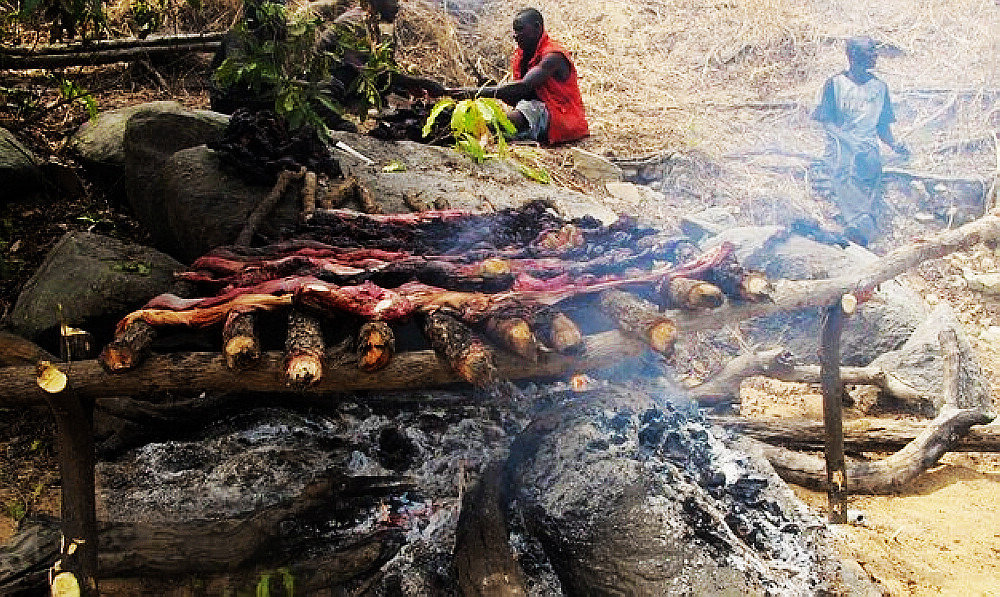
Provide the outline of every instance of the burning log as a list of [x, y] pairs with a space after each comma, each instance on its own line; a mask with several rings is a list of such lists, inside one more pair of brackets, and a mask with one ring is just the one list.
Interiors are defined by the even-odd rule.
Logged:
[[530, 326], [536, 336], [543, 344], [557, 354], [570, 355], [582, 354], [585, 349], [584, 337], [578, 326], [565, 314], [555, 309], [543, 309], [532, 316]]
[[713, 309], [721, 306], [724, 301], [724, 297], [720, 288], [708, 282], [678, 276], [671, 277], [665, 286], [667, 291], [663, 301], [666, 308], [674, 308], [694, 310], [701, 309]]
[[423, 330], [435, 351], [465, 380], [478, 387], [484, 387], [496, 383], [500, 378], [492, 351], [474, 334], [472, 330], [451, 315], [438, 310], [429, 313], [425, 316]]
[[375, 321], [364, 324], [359, 331], [358, 338], [357, 358], [358, 366], [361, 370], [369, 373], [384, 369], [389, 363], [395, 353], [395, 336], [388, 324], [382, 321]]
[[677, 335], [677, 328], [671, 320], [658, 312], [654, 304], [627, 293], [616, 290], [608, 290], [601, 294], [601, 310], [610, 317], [623, 332], [641, 339], [657, 352], [667, 356], [672, 354]]
[[131, 370], [143, 361], [148, 353], [150, 346], [156, 337], [156, 330], [149, 322], [140, 318], [128, 322], [124, 325], [119, 324], [119, 329], [115, 334], [114, 340], [106, 346], [99, 356], [99, 360], [106, 370], [113, 373]]
[[259, 361], [261, 354], [261, 344], [256, 332], [256, 316], [252, 313], [233, 311], [228, 314], [223, 327], [222, 335], [223, 353], [227, 365], [230, 369], [239, 370], [249, 368]]
[[288, 384], [294, 388], [302, 388], [317, 383], [322, 378], [323, 370], [323, 358], [325, 347], [320, 320], [316, 317], [294, 309], [289, 312], [288, 325], [285, 348], [285, 377]]

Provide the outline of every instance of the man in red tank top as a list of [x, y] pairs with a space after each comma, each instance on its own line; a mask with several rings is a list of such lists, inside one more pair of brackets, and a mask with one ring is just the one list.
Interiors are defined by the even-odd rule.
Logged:
[[545, 33], [543, 17], [537, 9], [527, 8], [518, 12], [513, 23], [514, 38], [518, 46], [512, 60], [513, 82], [497, 86], [451, 89], [447, 92], [457, 97], [472, 97], [479, 96], [494, 97], [514, 107], [506, 113], [518, 130], [517, 138], [533, 139], [550, 145], [577, 140], [588, 135], [589, 131], [578, 83], [576, 69], [568, 52]]

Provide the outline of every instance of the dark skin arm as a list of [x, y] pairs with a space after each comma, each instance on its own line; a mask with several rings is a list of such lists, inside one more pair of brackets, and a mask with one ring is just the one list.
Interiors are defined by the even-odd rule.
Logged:
[[553, 53], [545, 56], [539, 64], [529, 70], [521, 80], [497, 86], [453, 88], [446, 89], [447, 94], [459, 99], [466, 99], [478, 97], [491, 97], [496, 98], [510, 105], [514, 105], [522, 99], [534, 99], [536, 89], [545, 83], [549, 78], [554, 77], [558, 80], [565, 80], [569, 73], [569, 63], [563, 55], [558, 53]]

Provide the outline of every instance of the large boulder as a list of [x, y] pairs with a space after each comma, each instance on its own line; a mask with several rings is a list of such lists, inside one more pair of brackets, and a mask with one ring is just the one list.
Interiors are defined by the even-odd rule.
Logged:
[[[772, 279], [809, 280], [831, 278], [849, 274], [860, 267], [871, 263], [879, 257], [856, 244], [845, 248], [821, 243], [788, 232], [782, 226], [732, 228], [712, 238], [703, 245], [708, 248], [724, 241], [734, 244], [739, 262], [750, 269], [764, 272]], [[864, 366], [883, 353], [899, 348], [927, 316], [928, 307], [919, 294], [899, 281], [891, 280], [881, 284], [871, 299], [861, 305], [856, 313], [845, 323], [841, 342], [842, 362], [847, 365]], [[755, 343], [780, 344], [804, 362], [817, 362], [822, 308], [805, 308], [799, 310], [753, 320], [748, 324], [747, 335]]]
[[95, 173], [111, 186], [113, 190], [124, 189], [125, 169], [126, 165], [125, 136], [127, 124], [130, 118], [138, 114], [187, 114], [198, 122], [214, 123], [217, 128], [223, 129], [228, 121], [228, 116], [205, 110], [189, 110], [176, 101], [159, 101], [125, 107], [100, 113], [97, 117], [84, 123], [70, 139], [68, 147], [91, 172]]
[[147, 247], [124, 243], [116, 239], [85, 232], [69, 232], [57, 243], [33, 277], [26, 283], [11, 313], [9, 322], [19, 334], [49, 346], [57, 346], [58, 327], [61, 323], [90, 330], [99, 338], [112, 330], [115, 322], [124, 314], [139, 307], [149, 299], [166, 291], [173, 282], [173, 273], [184, 268], [181, 264], [168, 256]]
[[28, 149], [8, 130], [0, 128], [0, 186], [3, 190], [4, 199], [13, 198], [14, 194], [28, 192], [37, 187], [42, 180], [39, 159]]
[[[266, 187], [250, 185], [223, 167], [216, 151], [203, 145], [178, 151], [166, 159], [161, 172], [159, 194], [163, 216], [158, 224], [161, 241], [169, 252], [185, 262], [190, 262], [217, 246], [234, 243], [253, 209], [271, 190]], [[281, 228], [293, 226], [297, 220], [300, 203], [295, 193], [287, 193], [267, 218], [260, 232], [268, 236], [275, 236]]]
[[162, 226], [166, 216], [162, 197], [160, 173], [168, 160], [176, 151], [209, 143], [220, 138], [228, 121], [225, 117], [214, 113], [176, 110], [168, 102], [165, 106], [158, 103], [145, 106], [130, 116], [125, 123], [124, 143], [127, 200], [134, 214], [153, 235], [158, 244], [165, 247], [169, 239], [168, 231]]
[[884, 354], [874, 360], [872, 364], [890, 372], [902, 381], [921, 392], [923, 398], [905, 406], [912, 410], [931, 417], [940, 411], [944, 400], [943, 386], [944, 370], [943, 354], [939, 336], [942, 331], [951, 330], [955, 332], [958, 341], [960, 365], [959, 376], [959, 389], [956, 406], [963, 408], [977, 408], [993, 412], [993, 401], [989, 382], [984, 374], [966, 334], [951, 308], [946, 304], [939, 304], [899, 349]]
[[[467, 157], [451, 149], [406, 141], [396, 142], [382, 141], [372, 137], [344, 132], [334, 132], [334, 140], [342, 142], [372, 160], [375, 164], [369, 164], [343, 151], [335, 150], [335, 156], [346, 173], [355, 176], [372, 190], [386, 212], [404, 213], [410, 211], [406, 204], [407, 198], [414, 198], [430, 206], [448, 204], [455, 208], [486, 211], [518, 206], [533, 200], [548, 200], [564, 215], [571, 217], [591, 215], [608, 224], [618, 219], [616, 213], [584, 194], [555, 185], [546, 185], [528, 180], [510, 160], [493, 159], [477, 164]], [[384, 172], [383, 167], [394, 161], [402, 165], [403, 171]]]

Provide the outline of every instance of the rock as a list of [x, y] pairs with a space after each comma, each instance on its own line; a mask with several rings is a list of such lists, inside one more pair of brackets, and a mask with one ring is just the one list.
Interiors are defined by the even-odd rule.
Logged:
[[535, 549], [522, 549], [519, 559], [526, 570], [536, 568], [538, 549], [542, 550], [561, 581], [564, 595], [687, 595], [836, 594], [842, 582], [835, 556], [820, 527], [762, 457], [747, 454], [742, 446], [735, 452], [718, 440], [694, 413], [651, 398], [638, 390], [610, 387], [588, 393], [587, 398], [542, 414], [514, 442], [508, 464], [512, 481], [514, 521], [522, 520], [523, 529], [512, 529], [515, 534], [526, 533], [541, 545]]
[[10, 323], [19, 334], [48, 346], [57, 347], [58, 327], [61, 321], [71, 326], [88, 329], [100, 338], [106, 338], [119, 318], [128, 312], [140, 307], [149, 299], [168, 290], [173, 282], [173, 273], [183, 269], [182, 264], [163, 254], [144, 246], [123, 243], [115, 239], [86, 232], [70, 232], [62, 237], [21, 292], [10, 316]]
[[590, 180], [597, 181], [601, 180], [610, 181], [621, 181], [623, 178], [623, 172], [621, 168], [607, 159], [588, 151], [573, 146], [570, 151], [573, 161], [573, 170], [579, 173]]
[[706, 238], [721, 234], [726, 230], [737, 227], [737, 223], [731, 208], [725, 207], [713, 207], [682, 217], [680, 225], [682, 233], [696, 243]]
[[[161, 246], [182, 261], [190, 262], [217, 246], [234, 243], [253, 209], [270, 191], [269, 187], [249, 185], [237, 176], [224, 169], [216, 152], [202, 145], [179, 151], [166, 159], [160, 176], [159, 202], [162, 215], [158, 224]], [[300, 203], [297, 193], [288, 192], [266, 220], [260, 231], [270, 237], [275, 236], [280, 228], [293, 226], [298, 218]]]
[[995, 295], [1000, 294], [1000, 273], [994, 272], [988, 272], [980, 273], [967, 269], [963, 268], [963, 277], [967, 284], [969, 289], [987, 294]]
[[13, 199], [17, 193], [28, 193], [37, 187], [42, 181], [42, 174], [39, 166], [40, 160], [29, 150], [8, 130], [0, 128], [0, 188], [4, 189], [3, 195], [5, 200]]
[[[438, 200], [447, 201], [453, 208], [487, 211], [519, 206], [534, 200], [550, 201], [563, 215], [573, 218], [590, 215], [609, 225], [618, 219], [618, 214], [589, 196], [562, 187], [531, 182], [517, 170], [516, 165], [509, 160], [493, 159], [477, 164], [467, 157], [451, 149], [404, 141], [398, 142], [382, 141], [368, 136], [339, 131], [333, 133], [333, 140], [341, 141], [377, 163], [370, 166], [344, 152], [335, 151], [335, 156], [346, 173], [355, 176], [370, 188], [385, 211], [391, 213], [405, 213], [410, 211], [405, 202], [407, 196], [415, 197], [431, 206]], [[405, 167], [405, 172], [383, 172], [382, 167], [395, 160]]]
[[[845, 248], [824, 244], [787, 232], [779, 226], [732, 228], [702, 243], [706, 249], [724, 241], [734, 243], [739, 262], [750, 269], [765, 272], [770, 279], [825, 279], [846, 274], [879, 258], [866, 249], [855, 245]], [[900, 282], [893, 280], [880, 284], [872, 299], [862, 304], [855, 315], [846, 321], [841, 341], [842, 361], [845, 365], [864, 366], [883, 353], [900, 348], [926, 316], [929, 310], [920, 295]], [[820, 330], [821, 308], [808, 308], [752, 320], [747, 330], [750, 341], [781, 345], [803, 362], [816, 362]]]
[[609, 182], [605, 184], [606, 190], [614, 197], [619, 200], [634, 203], [641, 201], [642, 196], [637, 185], [629, 182]]
[[166, 216], [162, 201], [160, 174], [164, 165], [173, 154], [179, 150], [206, 144], [220, 137], [228, 119], [210, 112], [177, 111], [171, 102], [164, 104], [147, 104], [130, 116], [126, 122], [123, 145], [125, 153], [126, 193], [128, 202], [137, 218], [152, 233], [158, 244], [162, 246], [168, 241], [162, 225]]
[[941, 303], [927, 317], [899, 349], [882, 355], [871, 363], [891, 372], [909, 385], [920, 390], [929, 400], [916, 404], [906, 404], [910, 409], [932, 417], [939, 412], [943, 403], [943, 382], [944, 368], [939, 337], [940, 332], [947, 329], [955, 330], [958, 339], [960, 362], [958, 408], [981, 408], [992, 412], [993, 408], [990, 385], [980, 366], [968, 338], [950, 306]]

